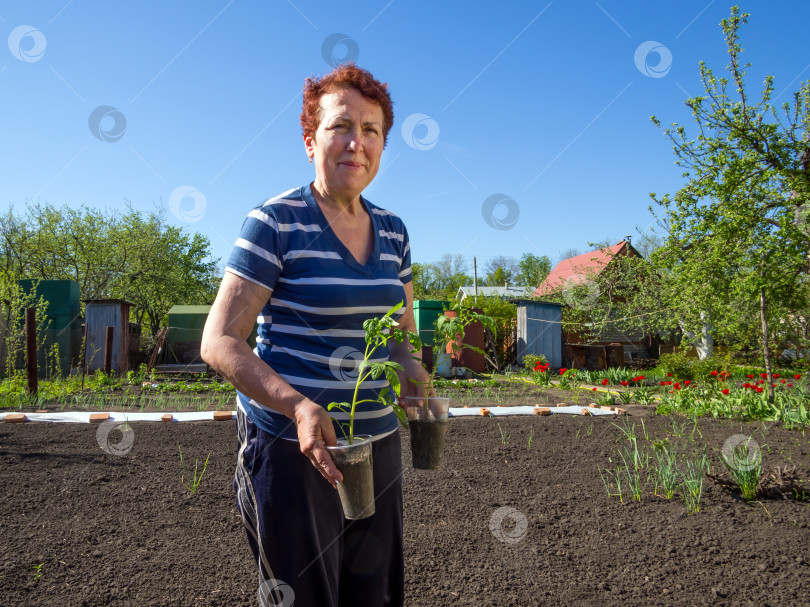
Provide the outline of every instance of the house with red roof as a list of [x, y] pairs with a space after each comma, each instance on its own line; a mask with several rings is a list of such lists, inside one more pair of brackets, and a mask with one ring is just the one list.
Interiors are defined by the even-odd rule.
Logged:
[[537, 297], [542, 297], [555, 294], [568, 288], [578, 286], [597, 276], [604, 271], [615, 258], [625, 255], [643, 256], [634, 248], [629, 239], [620, 242], [610, 247], [593, 251], [562, 260], [555, 266], [546, 278], [535, 290], [533, 294]]
[[[641, 257], [628, 238], [612, 246], [571, 257], [560, 261], [541, 284], [533, 291], [533, 296], [541, 298], [561, 294], [567, 305], [587, 309], [595, 304], [600, 292], [595, 279], [609, 268], [616, 259], [626, 255]], [[622, 331], [608, 324], [601, 331], [599, 341], [584, 344], [581, 335], [576, 332], [563, 332], [563, 353], [564, 363], [571, 367], [603, 368], [607, 366], [617, 366], [631, 361], [635, 358], [649, 358], [654, 339], [650, 336], [635, 332]]]

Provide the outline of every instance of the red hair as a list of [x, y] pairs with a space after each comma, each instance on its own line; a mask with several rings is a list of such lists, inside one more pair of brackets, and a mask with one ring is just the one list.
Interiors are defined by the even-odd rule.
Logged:
[[347, 63], [339, 66], [331, 72], [319, 79], [314, 77], [307, 78], [304, 85], [303, 96], [303, 107], [300, 120], [304, 136], [315, 134], [320, 122], [320, 101], [322, 96], [342, 87], [350, 87], [355, 89], [365, 97], [379, 105], [383, 113], [383, 127], [385, 144], [394, 120], [393, 109], [393, 103], [388, 92], [388, 85], [377, 80], [366, 70], [358, 67], [353, 63]]

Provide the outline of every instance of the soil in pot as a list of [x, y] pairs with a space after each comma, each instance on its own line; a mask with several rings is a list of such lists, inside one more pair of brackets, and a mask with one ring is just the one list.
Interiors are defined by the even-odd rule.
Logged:
[[436, 469], [440, 467], [444, 450], [448, 422], [449, 408], [449, 398], [443, 397], [431, 397], [426, 399], [418, 397], [406, 397], [404, 406], [408, 420], [413, 467], [419, 469]]
[[371, 437], [367, 435], [355, 435], [353, 444], [349, 444], [347, 439], [338, 439], [338, 446], [331, 446], [327, 447], [337, 467], [343, 475], [343, 481], [338, 484], [338, 490], [345, 517], [349, 519], [360, 519], [372, 516], [375, 512]]
[[409, 427], [413, 467], [419, 469], [438, 469], [441, 464], [448, 422], [414, 420], [409, 422]]

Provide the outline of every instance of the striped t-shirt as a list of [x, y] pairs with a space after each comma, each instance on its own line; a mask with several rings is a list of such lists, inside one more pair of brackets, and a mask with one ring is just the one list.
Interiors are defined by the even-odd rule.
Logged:
[[[405, 298], [403, 284], [411, 280], [410, 248], [406, 229], [399, 217], [360, 198], [371, 218], [374, 236], [373, 251], [364, 265], [359, 264], [331, 229], [312, 194], [311, 186], [286, 192], [255, 207], [248, 215], [226, 266], [226, 270], [271, 290], [271, 296], [258, 318], [258, 337], [254, 352], [300, 393], [324, 407], [331, 402], [351, 402], [359, 363], [366, 348], [363, 321], [381, 316]], [[253, 422], [267, 432], [284, 438], [297, 439], [296, 429], [291, 419], [238, 392], [239, 403]], [[355, 434], [384, 435], [396, 429], [397, 421], [391, 409], [376, 403], [364, 403], [357, 406], [355, 417]], [[373, 398], [389, 383], [383, 377], [364, 381], [358, 400]], [[378, 362], [388, 359], [387, 347], [382, 346], [375, 352], [372, 360]], [[349, 416], [334, 410], [329, 414], [338, 421], [347, 421]], [[340, 438], [344, 433], [336, 422], [335, 431]], [[402, 309], [393, 318], [401, 318]]]

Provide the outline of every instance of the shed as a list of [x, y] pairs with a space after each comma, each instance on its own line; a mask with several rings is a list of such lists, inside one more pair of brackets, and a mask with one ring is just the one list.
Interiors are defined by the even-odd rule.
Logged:
[[414, 300], [413, 304], [416, 330], [422, 342], [422, 359], [427, 366], [429, 371], [432, 371], [434, 328], [434, 324], [437, 318], [443, 314], [443, 310], [449, 305], [449, 302], [440, 300]]
[[121, 299], [106, 299], [102, 300], [85, 300], [85, 333], [86, 337], [85, 354], [86, 371], [91, 372], [104, 367], [106, 355], [106, 327], [113, 327], [113, 338], [111, 360], [111, 371], [116, 374], [125, 374], [129, 369], [130, 334], [129, 311], [132, 303]]
[[168, 311], [167, 357], [166, 362], [170, 364], [194, 364], [203, 362], [200, 356], [200, 348], [203, 330], [212, 305], [175, 305]]
[[[175, 305], [168, 311], [168, 328], [166, 340], [166, 352], [164, 363], [174, 365], [205, 364], [200, 355], [203, 330], [212, 306], [208, 305]], [[253, 329], [246, 341], [251, 347], [255, 347], [258, 331], [258, 323], [254, 323]]]
[[562, 331], [561, 316], [562, 304], [534, 299], [529, 300], [516, 300], [517, 310], [517, 360], [521, 361], [525, 355], [544, 355], [553, 368], [558, 368], [562, 366]]
[[65, 377], [69, 374], [72, 361], [80, 359], [81, 334], [80, 297], [79, 283], [72, 280], [44, 280], [24, 279], [17, 282], [24, 293], [33, 295], [37, 300], [41, 298], [47, 302], [46, 314], [48, 321], [44, 342], [38, 352], [38, 375], [43, 379], [49, 371], [46, 367], [46, 352], [51, 351], [54, 345], [58, 346], [59, 354], [59, 370]]

